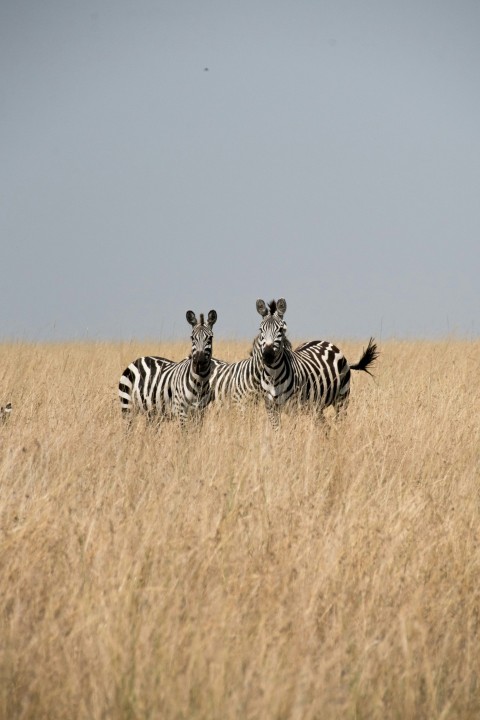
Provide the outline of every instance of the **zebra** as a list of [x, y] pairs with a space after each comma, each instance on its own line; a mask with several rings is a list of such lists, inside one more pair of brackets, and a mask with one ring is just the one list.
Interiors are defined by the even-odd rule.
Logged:
[[10, 416], [12, 412], [12, 406], [11, 402], [9, 402], [4, 406], [0, 407], [0, 423], [3, 423], [7, 421]]
[[191, 336], [192, 345], [191, 354], [185, 359], [179, 362], [172, 361], [162, 357], [152, 356], [140, 357], [129, 365], [122, 374], [119, 384], [119, 396], [123, 415], [129, 415], [132, 409], [142, 410], [152, 417], [178, 419], [183, 428], [189, 417], [201, 417], [211, 398], [210, 383], [213, 333], [212, 328], [218, 318], [215, 310], [209, 311], [206, 324], [202, 313], [198, 322], [193, 311], [189, 310], [186, 314], [187, 321], [193, 328]]
[[212, 398], [214, 402], [232, 400], [235, 404], [247, 399], [258, 399], [261, 395], [261, 380], [263, 361], [259, 341], [259, 335], [254, 339], [249, 358], [232, 363], [226, 362], [212, 357], [213, 368], [210, 380]]
[[293, 350], [290, 342], [286, 336], [287, 326], [283, 318], [287, 307], [285, 299], [281, 297], [278, 301], [272, 300], [268, 306], [259, 298], [256, 303], [257, 312], [263, 317], [260, 325], [259, 344], [263, 362], [261, 381], [262, 391], [268, 416], [273, 427], [278, 430], [280, 419], [280, 408], [289, 401], [296, 400], [299, 405], [312, 404], [320, 417], [324, 408], [332, 405], [338, 413], [347, 408], [350, 390], [350, 370], [361, 370], [371, 374], [369, 368], [378, 357], [377, 345], [371, 337], [366, 349], [358, 362], [350, 366], [341, 351], [332, 343], [318, 340], [308, 341]]

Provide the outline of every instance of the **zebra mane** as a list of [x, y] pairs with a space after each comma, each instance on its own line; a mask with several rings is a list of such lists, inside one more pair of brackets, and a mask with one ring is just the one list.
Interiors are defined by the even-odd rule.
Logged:
[[276, 300], [272, 300], [268, 305], [271, 315], [272, 315], [276, 312], [277, 306]]
[[201, 313], [200, 315], [200, 319], [199, 324], [203, 326], [204, 324], [204, 314]]

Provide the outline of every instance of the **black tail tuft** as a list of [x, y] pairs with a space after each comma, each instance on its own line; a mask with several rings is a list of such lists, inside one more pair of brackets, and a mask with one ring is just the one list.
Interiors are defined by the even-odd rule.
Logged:
[[371, 337], [367, 347], [359, 361], [359, 362], [353, 365], [349, 365], [351, 370], [359, 370], [364, 371], [373, 376], [368, 368], [375, 362], [378, 357], [380, 353], [377, 349], [377, 345], [374, 341], [374, 337]]

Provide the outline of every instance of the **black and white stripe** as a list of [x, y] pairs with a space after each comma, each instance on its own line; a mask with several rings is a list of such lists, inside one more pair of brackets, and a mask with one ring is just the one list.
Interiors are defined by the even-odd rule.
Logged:
[[141, 410], [153, 416], [179, 419], [183, 427], [190, 416], [200, 416], [211, 399], [210, 382], [213, 334], [212, 328], [217, 319], [216, 310], [210, 310], [206, 324], [202, 313], [198, 322], [194, 313], [190, 309], [185, 316], [193, 329], [191, 337], [192, 347], [190, 356], [178, 363], [161, 357], [149, 356], [139, 358], [130, 364], [123, 373], [119, 383], [119, 395], [123, 414], [128, 414], [133, 409]]
[[378, 356], [377, 347], [372, 338], [358, 363], [350, 366], [341, 351], [332, 343], [318, 340], [306, 342], [294, 350], [286, 336], [287, 327], [283, 318], [287, 308], [285, 299], [281, 298], [277, 302], [273, 301], [267, 306], [263, 300], [257, 300], [256, 307], [263, 319], [260, 326], [259, 343], [263, 361], [261, 384], [268, 415], [273, 426], [278, 428], [280, 408], [287, 403], [296, 401], [299, 405], [310, 404], [320, 415], [325, 407], [332, 405], [338, 411], [347, 407], [350, 390], [350, 370], [362, 370], [371, 373], [368, 369]]
[[212, 393], [212, 399], [217, 402], [232, 401], [236, 403], [246, 400], [259, 398], [261, 394], [261, 378], [263, 366], [263, 360], [258, 337], [254, 341], [249, 357], [234, 363], [229, 363], [212, 357], [212, 371], [210, 382]]

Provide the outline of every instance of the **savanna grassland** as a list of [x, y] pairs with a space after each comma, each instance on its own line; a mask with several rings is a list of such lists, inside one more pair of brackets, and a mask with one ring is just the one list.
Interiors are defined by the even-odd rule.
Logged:
[[[189, 344], [5, 344], [0, 346], [0, 405], [11, 399], [14, 413], [0, 429], [0, 719], [5, 720], [121, 720], [168, 719], [183, 720], [478, 719], [480, 708], [480, 341], [438, 341], [381, 342], [374, 380], [364, 373], [354, 373], [349, 414], [339, 423], [319, 427], [308, 413], [284, 416], [276, 437], [267, 425], [264, 408], [209, 408], [202, 427], [182, 432], [177, 425], [147, 426], [141, 418], [127, 434], [120, 415], [116, 384], [127, 363], [145, 352], [181, 359]], [[215, 355], [230, 360], [247, 356], [248, 343], [214, 342]], [[351, 363], [359, 359], [363, 344], [343, 341], [340, 345]]]

